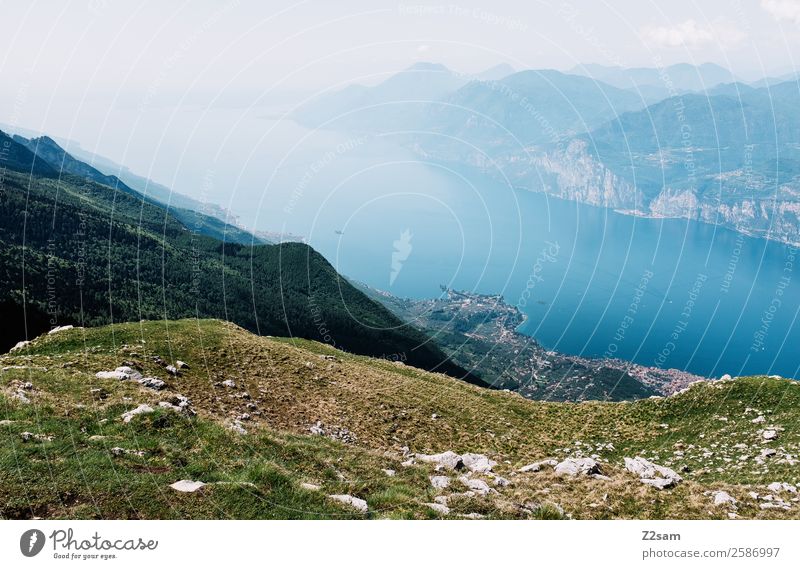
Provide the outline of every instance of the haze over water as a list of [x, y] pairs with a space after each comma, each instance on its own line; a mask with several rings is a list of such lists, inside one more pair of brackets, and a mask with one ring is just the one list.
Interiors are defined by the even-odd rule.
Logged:
[[[343, 275], [399, 296], [418, 298], [439, 296], [441, 285], [489, 294], [503, 293], [507, 302], [518, 306], [528, 316], [520, 331], [535, 337], [546, 347], [571, 354], [618, 357], [646, 365], [684, 369], [707, 376], [767, 373], [795, 377], [799, 371], [793, 348], [800, 340], [797, 321], [800, 299], [794, 273], [795, 251], [789, 247], [710, 225], [685, 220], [636, 218], [511, 187], [491, 177], [421, 160], [387, 136], [377, 137], [307, 131], [288, 121], [263, 120], [257, 126], [265, 133], [247, 164], [215, 163], [214, 169], [220, 191], [230, 190], [224, 183], [226, 169], [237, 173], [235, 197], [227, 203], [250, 226], [304, 235]], [[399, 242], [403, 251], [398, 265], [391, 265]]]

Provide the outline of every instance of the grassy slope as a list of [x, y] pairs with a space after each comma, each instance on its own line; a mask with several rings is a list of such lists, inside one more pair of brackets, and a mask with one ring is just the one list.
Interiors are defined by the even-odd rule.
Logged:
[[[0, 366], [25, 366], [0, 374], [0, 417], [14, 422], [0, 427], [0, 516], [7, 517], [353, 517], [355, 513], [325, 499], [328, 493], [349, 493], [367, 499], [373, 517], [434, 517], [426, 505], [436, 494], [428, 482], [429, 466], [401, 467], [403, 445], [415, 452], [482, 452], [499, 462], [495, 471], [513, 484], [488, 498], [473, 498], [451, 501], [453, 515], [475, 513], [504, 518], [529, 516], [518, 505], [530, 502], [546, 505], [532, 515], [546, 515], [548, 502], [559, 504], [570, 516], [582, 518], [637, 517], [726, 518], [727, 509], [714, 507], [707, 490], [726, 489], [738, 499], [741, 517], [798, 517], [796, 503], [791, 510], [760, 510], [746, 492], [766, 493], [764, 485], [776, 481], [798, 483], [797, 468], [778, 457], [800, 452], [800, 385], [788, 380], [753, 378], [696, 386], [679, 396], [628, 403], [549, 403], [529, 401], [513, 394], [480, 389], [446, 377], [383, 361], [342, 353], [315, 342], [256, 337], [233, 325], [211, 320], [182, 320], [74, 330], [40, 338], [27, 348], [2, 357]], [[611, 481], [589, 479], [559, 480], [550, 472], [516, 474], [517, 467], [544, 458], [573, 456], [576, 450], [599, 455]], [[661, 464], [692, 469], [675, 490], [658, 491], [642, 485], [620, 467], [623, 456], [643, 455]], [[116, 367], [128, 359], [168, 382], [167, 394], [150, 391], [134, 383], [95, 379], [95, 372]], [[199, 415], [192, 419], [161, 410], [123, 425], [119, 415], [141, 403], [155, 404], [176, 392], [188, 396]], [[320, 420], [327, 426], [348, 428], [357, 439], [352, 445], [308, 435], [309, 426]], [[208, 487], [200, 494], [177, 495], [167, 485], [182, 478], [235, 482]], [[769, 423], [783, 428], [776, 443], [763, 444], [749, 408], [757, 408]], [[171, 380], [150, 358], [189, 361], [191, 369]], [[11, 400], [10, 395], [23, 380], [33, 382], [30, 406]], [[250, 433], [241, 436], [224, 427], [243, 411], [255, 416], [243, 424]], [[22, 431], [54, 435], [52, 442], [21, 442]], [[113, 446], [146, 451], [144, 456], [113, 457], [108, 450]], [[758, 466], [751, 458], [767, 447], [778, 449], [779, 455]], [[95, 401], [88, 390], [104, 388], [109, 398]], [[302, 490], [302, 481], [322, 484], [322, 491]], [[232, 389], [217, 385], [227, 378], [238, 384]], [[394, 478], [384, 475], [384, 467], [398, 471]], [[683, 457], [676, 454], [676, 444], [683, 446]], [[107, 438], [91, 442], [92, 434]]]

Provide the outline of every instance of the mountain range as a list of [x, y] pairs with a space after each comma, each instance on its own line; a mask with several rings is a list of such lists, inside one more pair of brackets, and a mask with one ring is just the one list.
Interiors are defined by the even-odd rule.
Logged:
[[[796, 77], [745, 84], [724, 68], [711, 64], [632, 69], [584, 65], [565, 73], [552, 70], [522, 70], [496, 80], [456, 80], [457, 74], [427, 63], [422, 69], [411, 68], [373, 88], [362, 87], [360, 98], [345, 101], [333, 95], [320, 97], [310, 103], [320, 114], [326, 108], [349, 120], [315, 121], [308, 114], [298, 113], [294, 119], [309, 125], [390, 133], [426, 160], [453, 163], [490, 173], [517, 187], [636, 215], [684, 218], [722, 225], [741, 232], [789, 243], [800, 243], [800, 84]], [[439, 79], [417, 89], [428, 89], [424, 95], [411, 96], [410, 86], [426, 68]], [[408, 111], [398, 121], [397, 109]]]

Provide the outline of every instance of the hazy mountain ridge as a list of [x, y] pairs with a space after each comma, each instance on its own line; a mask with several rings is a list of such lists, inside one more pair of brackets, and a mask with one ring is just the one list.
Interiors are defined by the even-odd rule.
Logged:
[[[19, 164], [11, 169], [19, 171], [31, 171], [45, 175], [60, 176], [65, 175], [76, 176], [102, 184], [115, 190], [139, 197], [145, 202], [158, 204], [167, 207], [172, 214], [188, 228], [199, 234], [206, 235], [230, 242], [249, 244], [268, 243], [268, 241], [205, 212], [209, 210], [193, 200], [183, 200], [190, 206], [201, 206], [200, 210], [167, 205], [172, 193], [165, 196], [166, 202], [158, 199], [149, 192], [132, 188], [115, 175], [104, 174], [92, 166], [74, 157], [48, 136], [28, 139], [16, 134], [12, 138], [14, 143], [27, 149], [31, 153], [27, 157], [31, 167]], [[50, 167], [51, 171], [39, 170], [44, 166]]]
[[[502, 178], [515, 186], [634, 215], [685, 218], [720, 225], [745, 233], [789, 243], [800, 243], [800, 86], [795, 79], [766, 85], [737, 83], [737, 78], [720, 66], [682, 64], [662, 69], [627, 69], [581, 66], [570, 71], [575, 75], [549, 70], [520, 71], [499, 80], [466, 82], [449, 94], [415, 107], [413, 119], [406, 117], [404, 128], [417, 131], [402, 141], [427, 160], [466, 165]], [[330, 124], [335, 128], [386, 130], [393, 118], [374, 116], [365, 124]], [[664, 87], [655, 99], [642, 90], [660, 87]], [[385, 98], [384, 109], [393, 106]]]

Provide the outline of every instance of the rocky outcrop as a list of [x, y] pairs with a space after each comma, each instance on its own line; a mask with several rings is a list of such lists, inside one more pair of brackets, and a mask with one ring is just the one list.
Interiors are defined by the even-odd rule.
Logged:
[[641, 457], [629, 458], [625, 456], [624, 461], [626, 470], [635, 474], [639, 477], [641, 483], [660, 489], [669, 488], [682, 481], [682, 478], [673, 470], [667, 467], [661, 466]]
[[599, 464], [593, 458], [568, 458], [554, 466], [554, 471], [556, 475], [573, 477], [581, 475], [590, 475], [601, 474]]

